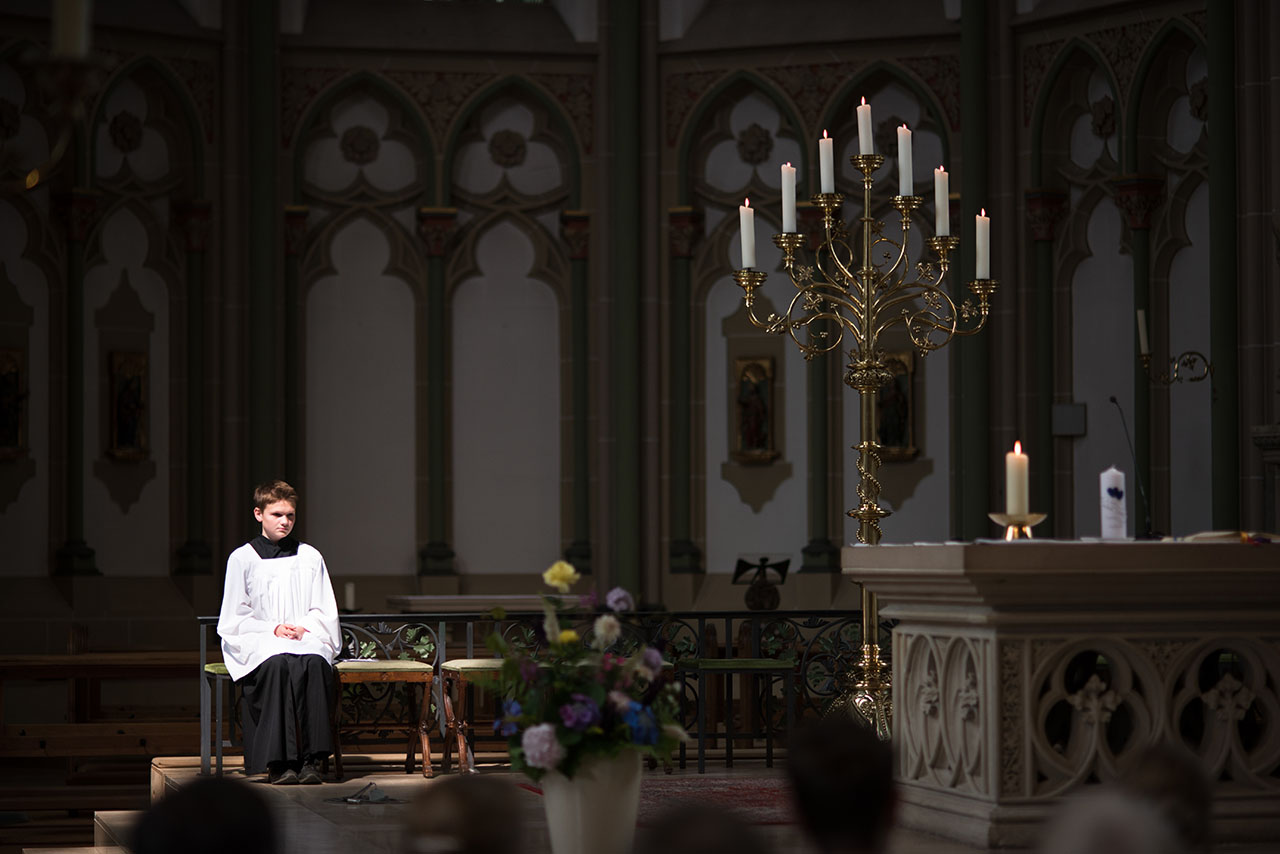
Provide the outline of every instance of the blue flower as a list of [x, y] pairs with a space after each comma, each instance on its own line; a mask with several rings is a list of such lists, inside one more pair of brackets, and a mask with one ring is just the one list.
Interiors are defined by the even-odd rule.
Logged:
[[510, 737], [518, 731], [518, 725], [516, 720], [522, 712], [522, 706], [515, 700], [504, 700], [502, 708], [502, 716], [494, 721], [494, 731], [505, 737]]
[[632, 700], [622, 716], [624, 722], [629, 728], [633, 744], [640, 745], [657, 745], [659, 738], [659, 729], [657, 720], [652, 708]]

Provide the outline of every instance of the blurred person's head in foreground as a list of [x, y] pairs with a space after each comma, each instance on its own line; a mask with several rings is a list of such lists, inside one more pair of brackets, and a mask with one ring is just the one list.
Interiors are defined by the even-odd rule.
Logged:
[[511, 783], [490, 777], [471, 775], [445, 777], [424, 785], [415, 795], [407, 813], [401, 848], [402, 854], [520, 854], [524, 849], [524, 822], [516, 789]]
[[873, 731], [853, 716], [851, 711], [836, 711], [817, 721], [798, 726], [788, 739], [786, 767], [800, 823], [822, 852], [877, 852], [882, 850], [896, 810], [897, 797], [893, 774], [893, 754], [890, 745], [879, 740]]
[[642, 829], [638, 835], [636, 849], [637, 854], [766, 854], [768, 850], [756, 831], [739, 816], [728, 810], [709, 804], [695, 802], [674, 808], [663, 813], [650, 828]]
[[1152, 803], [1117, 786], [1107, 786], [1065, 800], [1058, 812], [1047, 824], [1042, 833], [1041, 854], [1184, 854], [1187, 850], [1179, 840], [1172, 826]]
[[277, 832], [266, 799], [247, 783], [219, 777], [207, 777], [183, 786], [152, 805], [142, 816], [133, 831], [132, 854], [275, 854], [278, 848]]
[[1189, 852], [1208, 852], [1210, 848], [1210, 820], [1212, 793], [1209, 777], [1199, 760], [1189, 750], [1170, 744], [1160, 744], [1146, 748], [1140, 752], [1121, 779], [1122, 787], [1138, 797], [1146, 799], [1161, 813]]

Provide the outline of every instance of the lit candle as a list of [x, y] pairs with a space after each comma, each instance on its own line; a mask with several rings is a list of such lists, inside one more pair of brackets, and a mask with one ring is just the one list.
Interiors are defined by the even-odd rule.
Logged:
[[796, 233], [796, 170], [789, 162], [781, 165], [782, 217], [782, 230], [786, 233]]
[[861, 100], [861, 105], [856, 108], [859, 139], [859, 146], [860, 154], [866, 155], [873, 154], [873, 143], [871, 117], [871, 109], [864, 96]]
[[935, 194], [935, 236], [948, 236], [950, 232], [949, 221], [949, 176], [941, 164], [934, 172]]
[[355, 582], [345, 582], [344, 587], [344, 602], [345, 610], [350, 611], [355, 611]]
[[1011, 516], [1025, 516], [1029, 513], [1028, 502], [1029, 489], [1028, 470], [1028, 457], [1021, 452], [1020, 442], [1015, 442], [1014, 450], [1006, 454], [1006, 513]]
[[897, 131], [900, 195], [904, 196], [913, 195], [913, 186], [914, 182], [911, 143], [911, 132], [904, 123]]
[[52, 30], [50, 52], [52, 56], [64, 58], [81, 59], [85, 58], [89, 51], [92, 16], [92, 0], [54, 0], [52, 11]]
[[1136, 313], [1140, 355], [1147, 355], [1150, 353], [1145, 316], [1145, 311], [1139, 308]]
[[742, 265], [742, 269], [754, 268], [756, 263], [755, 246], [754, 211], [749, 206], [749, 199], [745, 199], [745, 205], [740, 206], [740, 234]]
[[1127, 505], [1125, 493], [1125, 474], [1113, 466], [1100, 473], [1100, 508], [1101, 538], [1106, 539], [1125, 539], [1127, 535]]
[[990, 244], [990, 219], [983, 208], [975, 218], [976, 250], [976, 268], [975, 277], [979, 280], [990, 279], [990, 260], [989, 256]]
[[825, 193], [834, 193], [833, 140], [829, 138], [826, 130], [824, 128], [823, 137], [819, 142], [820, 180], [820, 192]]

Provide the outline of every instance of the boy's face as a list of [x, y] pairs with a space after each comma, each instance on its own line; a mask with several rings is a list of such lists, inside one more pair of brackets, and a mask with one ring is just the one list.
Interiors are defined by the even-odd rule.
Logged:
[[254, 508], [254, 518], [262, 524], [262, 534], [271, 542], [277, 542], [289, 534], [294, 526], [296, 518], [295, 506], [289, 501], [278, 501], [268, 505], [264, 508]]

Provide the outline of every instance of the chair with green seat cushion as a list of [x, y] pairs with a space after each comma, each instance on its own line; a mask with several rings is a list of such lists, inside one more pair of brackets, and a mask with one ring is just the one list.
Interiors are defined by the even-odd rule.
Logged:
[[[772, 695], [771, 686], [774, 678], [782, 678], [788, 732], [793, 725], [795, 713], [795, 665], [790, 661], [766, 658], [706, 658], [682, 662], [680, 670], [697, 674], [698, 684], [698, 721], [697, 732], [699, 773], [705, 773], [705, 743], [707, 735], [706, 710], [708, 704], [707, 681], [709, 675], [722, 675], [726, 676], [724, 705], [726, 726], [725, 741], [725, 759], [727, 768], [733, 764], [733, 675], [767, 677], [766, 707]], [[766, 714], [764, 733], [766, 744], [766, 767], [773, 767], [773, 733]]]
[[450, 769], [452, 748], [456, 738], [460, 773], [476, 773], [467, 744], [472, 726], [468, 706], [468, 687], [470, 682], [478, 676], [498, 677], [502, 668], [503, 658], [474, 658], [469, 659], [454, 659], [444, 662], [441, 666], [442, 677], [444, 681], [442, 695], [445, 709], [446, 727], [442, 760], [442, 769], [446, 774]]
[[[343, 731], [360, 731], [369, 727], [353, 722], [343, 724], [340, 697], [343, 686], [365, 683], [381, 683], [396, 682], [422, 686], [419, 712], [416, 723], [403, 728], [408, 736], [405, 765], [406, 773], [413, 773], [417, 746], [420, 741], [423, 759], [422, 772], [424, 777], [433, 777], [433, 771], [429, 743], [430, 726], [428, 719], [434, 670], [431, 664], [415, 660], [385, 659], [354, 659], [335, 661], [336, 688], [335, 707], [331, 718], [333, 734], [336, 779], [343, 779], [341, 736]], [[411, 688], [408, 693], [411, 711], [415, 696]], [[387, 724], [375, 722], [378, 730], [388, 729]]]
[[[215, 691], [215, 725], [213, 737], [216, 759], [215, 770], [216, 776], [221, 776], [222, 770], [224, 746], [234, 745], [234, 740], [223, 738], [223, 704], [222, 697], [224, 681], [232, 683], [231, 693], [233, 709], [235, 691], [234, 684], [224, 663], [217, 662], [204, 664], [204, 679], [213, 684]], [[202, 768], [202, 773], [208, 773], [208, 768]], [[209, 736], [207, 732], [201, 735]]]

